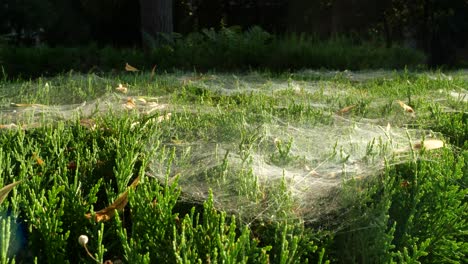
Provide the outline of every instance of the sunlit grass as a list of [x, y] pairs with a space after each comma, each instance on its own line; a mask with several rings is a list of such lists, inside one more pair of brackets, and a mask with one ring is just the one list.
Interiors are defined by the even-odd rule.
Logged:
[[[344, 263], [368, 261], [373, 263], [416, 260], [432, 262], [447, 258], [457, 261], [466, 256], [466, 200], [468, 177], [466, 173], [468, 88], [464, 73], [419, 72], [322, 72], [302, 71], [284, 74], [261, 72], [221, 74], [174, 73], [170, 74], [130, 73], [121, 75], [69, 74], [26, 81], [0, 81], [0, 177], [3, 186], [20, 180], [0, 206], [2, 213], [2, 232], [2, 260], [16, 256], [17, 262], [80, 263], [93, 261], [77, 241], [81, 234], [89, 237], [87, 248], [99, 262], [121, 260], [129, 263], [230, 261], [234, 263], [279, 263], [329, 260]], [[96, 222], [92, 215], [114, 204], [108, 221]], [[426, 138], [445, 145], [432, 149], [423, 143]], [[456, 254], [446, 249], [455, 243], [460, 247]], [[140, 181], [134, 189], [128, 187], [137, 177]], [[125, 95], [116, 89], [120, 85], [127, 88]], [[437, 228], [436, 236], [423, 230]], [[115, 204], [120, 197], [126, 197], [125, 203]], [[413, 110], [404, 109], [400, 101]], [[446, 228], [453, 223], [457, 229]]]

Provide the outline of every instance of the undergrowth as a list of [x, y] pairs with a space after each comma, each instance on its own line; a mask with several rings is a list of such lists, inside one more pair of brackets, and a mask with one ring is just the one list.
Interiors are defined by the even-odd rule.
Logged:
[[[118, 81], [126, 84], [137, 93], [153, 96], [177, 105], [169, 119], [151, 123], [152, 118], [129, 111], [122, 114], [111, 112], [93, 117], [93, 127], [76, 118], [59, 119], [39, 126], [21, 127], [2, 126], [0, 133], [0, 186], [16, 183], [9, 191], [0, 191], [0, 262], [6, 263], [102, 263], [106, 261], [134, 263], [463, 263], [468, 256], [468, 202], [468, 169], [466, 100], [448, 96], [452, 90], [462, 93], [466, 90], [466, 80], [456, 77], [448, 82], [442, 73], [415, 74], [403, 72], [381, 78], [359, 81], [338, 75], [316, 78], [299, 73], [283, 76], [265, 74], [267, 81], [261, 85], [262, 92], [224, 94], [207, 88], [217, 84], [211, 77], [201, 76], [182, 80], [176, 75], [157, 75], [153, 82], [147, 74], [112, 76], [112, 80], [96, 76], [64, 75], [55, 79], [42, 79], [26, 82], [1, 81], [2, 125], [8, 125], [11, 103], [20, 101], [41, 104], [74, 104], [112, 92]], [[411, 150], [394, 159], [386, 159], [382, 170], [364, 179], [355, 178], [345, 182], [331, 194], [338, 200], [339, 206], [312, 221], [300, 219], [285, 178], [278, 180], [273, 191], [260, 188], [256, 176], [249, 168], [253, 163], [252, 152], [261, 146], [271, 150], [266, 162], [281, 167], [304, 166], [305, 161], [293, 151], [297, 143], [291, 137], [267, 142], [262, 126], [248, 126], [244, 124], [260, 124], [277, 121], [314, 127], [334, 124], [336, 113], [358, 123], [365, 119], [384, 117], [396, 125], [430, 130], [446, 139], [444, 148]], [[220, 165], [201, 172], [197, 177], [214, 182], [231, 181], [236, 184], [230, 192], [244, 193], [260, 204], [270, 197], [274, 203], [265, 206], [264, 214], [275, 212], [275, 218], [259, 217], [246, 221], [246, 211], [221, 211], [212, 192], [202, 201], [190, 201], [180, 187], [185, 173], [195, 169], [190, 158], [190, 143], [199, 141], [232, 144], [230, 151], [239, 156], [242, 169], [230, 172], [229, 152], [221, 153]], [[404, 112], [394, 100], [403, 100], [415, 109], [416, 116]], [[162, 181], [147, 168], [155, 160], [164, 176]], [[221, 76], [235, 90], [243, 85], [242, 81], [233, 77]], [[329, 85], [346, 88], [347, 94], [327, 93]], [[287, 89], [274, 91], [274, 83], [280, 80], [287, 81]], [[80, 245], [78, 238], [82, 235], [88, 236], [88, 242]], [[311, 82], [316, 85], [313, 91], [306, 90]], [[374, 151], [369, 145], [368, 158], [372, 158]], [[356, 104], [347, 112], [338, 110]]]
[[20, 78], [25, 79], [43, 76], [51, 76], [72, 70], [84, 73], [118, 71], [122, 70], [122, 63], [126, 62], [141, 69], [151, 70], [156, 64], [158, 72], [171, 71], [175, 69], [206, 71], [244, 71], [252, 69], [261, 69], [282, 72], [306, 68], [347, 70], [362, 70], [375, 68], [396, 69], [402, 69], [406, 67], [416, 68], [425, 64], [425, 57], [421, 52], [396, 45], [390, 48], [370, 42], [357, 41], [345, 36], [335, 37], [326, 41], [314, 36], [299, 35], [275, 36], [256, 26], [244, 31], [237, 27], [229, 27], [216, 31], [212, 29], [206, 29], [183, 36], [176, 34], [169, 38], [173, 40], [161, 45], [153, 45], [149, 51], [144, 52], [140, 49], [117, 49], [109, 47], [100, 47], [92, 44], [81, 47], [50, 47], [46, 46], [26, 47], [5, 46], [0, 49], [0, 64], [6, 77], [12, 79]]

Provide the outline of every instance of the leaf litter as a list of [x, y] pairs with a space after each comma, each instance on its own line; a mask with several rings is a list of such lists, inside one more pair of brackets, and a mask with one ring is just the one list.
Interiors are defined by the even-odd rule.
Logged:
[[106, 221], [110, 220], [115, 214], [117, 210], [117, 212], [124, 210], [124, 209], [128, 202], [128, 191], [131, 189], [135, 189], [139, 183], [139, 177], [137, 177], [131, 184], [127, 189], [126, 191], [121, 194], [116, 198], [112, 204], [105, 208], [98, 211], [93, 214], [89, 213], [84, 216], [88, 219], [92, 219], [94, 214], [94, 220], [97, 222]]
[[20, 181], [16, 181], [5, 186], [0, 189], [0, 205], [5, 200], [11, 190], [16, 186], [21, 183], [22, 183], [22, 180], [18, 180]]

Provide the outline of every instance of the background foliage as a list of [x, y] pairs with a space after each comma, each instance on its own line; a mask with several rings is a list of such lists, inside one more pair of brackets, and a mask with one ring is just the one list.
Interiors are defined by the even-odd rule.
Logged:
[[424, 66], [427, 59], [422, 52], [396, 45], [386, 49], [376, 43], [343, 37], [337, 37], [327, 40], [322, 40], [317, 36], [312, 36], [293, 34], [282, 37], [275, 36], [258, 27], [253, 27], [246, 31], [241, 31], [239, 27], [222, 28], [218, 31], [205, 29], [200, 32], [191, 33], [185, 36], [179, 35], [174, 35], [173, 42], [163, 45], [154, 45], [150, 51], [144, 52], [139, 49], [116, 49], [109, 46], [101, 48], [95, 44], [81, 47], [55, 47], [41, 46], [34, 48], [19, 46], [6, 46], [0, 50], [0, 59], [4, 77], [9, 79], [48, 76], [71, 70], [83, 72], [96, 72], [123, 71], [123, 64], [128, 63], [142, 70], [150, 70], [156, 65], [157, 71], [170, 71], [177, 69], [204, 71], [212, 70], [219, 71], [242, 71], [254, 68], [273, 71], [286, 71], [306, 68], [346, 70], [362, 70], [376, 68], [395, 69], [407, 67], [414, 69]]
[[[387, 0], [383, 1], [357, 0], [353, 1], [339, 0], [315, 0], [311, 1], [297, 0], [290, 1], [280, 0], [245, 1], [209, 0], [174, 0], [174, 26], [175, 32], [186, 34], [212, 28], [218, 30], [224, 27], [238, 26], [244, 30], [257, 25], [269, 32], [281, 35], [292, 33], [299, 35], [303, 33], [310, 34], [326, 39], [337, 35], [345, 35], [364, 40], [377, 40], [389, 47], [396, 43], [402, 43], [409, 47], [419, 49], [428, 55], [428, 62], [431, 66], [438, 65], [465, 65], [468, 57], [467, 40], [468, 23], [465, 19], [468, 15], [468, 5], [465, 0], [421, 0], [413, 1]], [[115, 47], [132, 47], [141, 45], [140, 18], [138, 1], [124, 0], [91, 1], [85, 0], [46, 1], [32, 0], [5, 0], [0, 6], [0, 34], [8, 34], [12, 43], [20, 44], [33, 44], [38, 40], [49, 45], [80, 45], [92, 42], [102, 45], [111, 45]]]

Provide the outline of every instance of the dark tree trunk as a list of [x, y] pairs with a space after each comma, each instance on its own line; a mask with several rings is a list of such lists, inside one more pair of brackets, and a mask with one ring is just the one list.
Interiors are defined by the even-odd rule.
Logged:
[[332, 2], [332, 7], [331, 26], [331, 33], [332, 35], [336, 35], [340, 33], [342, 30], [342, 1], [340, 0], [336, 0]]
[[422, 35], [423, 43], [425, 52], [428, 53], [431, 51], [431, 46], [430, 42], [431, 40], [432, 32], [430, 32], [430, 28], [432, 21], [429, 20], [432, 15], [429, 4], [429, 0], [425, 0], [423, 4], [423, 16]]
[[383, 21], [384, 32], [385, 36], [386, 48], [390, 48], [392, 45], [392, 37], [388, 20], [385, 14], [382, 15]]
[[173, 31], [173, 0], [140, 0], [141, 31], [142, 35], [142, 40], [144, 47], [148, 48], [149, 45], [158, 45], [165, 42], [167, 38], [162, 37], [161, 33], [164, 34], [171, 34]]

